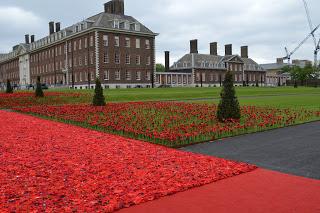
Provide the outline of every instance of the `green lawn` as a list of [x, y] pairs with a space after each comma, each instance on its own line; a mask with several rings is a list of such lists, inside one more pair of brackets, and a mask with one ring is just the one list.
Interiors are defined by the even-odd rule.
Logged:
[[[212, 87], [213, 88], [167, 88], [145, 89], [122, 89], [104, 90], [107, 101], [112, 102], [141, 101], [173, 100], [203, 99], [207, 99], [210, 98], [214, 99], [218, 99], [221, 89]], [[290, 87], [269, 88], [265, 87], [255, 88], [256, 87], [243, 88], [238, 87], [236, 89], [238, 97], [242, 100], [244, 104], [246, 103], [250, 104], [255, 102], [254, 97], [259, 96], [256, 101], [258, 105], [265, 102], [266, 96], [280, 96], [282, 97], [277, 97], [273, 100], [281, 100], [284, 105], [285, 103], [283, 99], [289, 98], [288, 104], [292, 104], [289, 99], [294, 99], [295, 97], [306, 96], [310, 96], [310, 100], [313, 97], [318, 100], [320, 106], [320, 101], [317, 97], [320, 97], [320, 88], [311, 88], [301, 87], [297, 89]], [[93, 93], [93, 90], [74, 90], [75, 92], [88, 93]], [[272, 102], [273, 98], [268, 99]], [[259, 100], [262, 98], [264, 100]], [[317, 102], [316, 100], [313, 102]]]
[[[318, 94], [305, 94], [293, 95], [288, 94], [288, 95], [275, 96], [271, 96], [249, 97], [241, 97], [241, 96], [238, 98], [241, 105], [267, 106], [279, 108], [302, 108], [320, 110], [320, 95]], [[213, 103], [217, 104], [219, 103], [219, 99], [214, 99], [212, 100], [208, 100], [190, 101], [188, 102], [201, 103]]]

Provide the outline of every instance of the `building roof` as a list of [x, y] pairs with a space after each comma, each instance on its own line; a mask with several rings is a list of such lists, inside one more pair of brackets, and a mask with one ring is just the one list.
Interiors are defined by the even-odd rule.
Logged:
[[266, 70], [279, 70], [288, 65], [286, 64], [288, 63], [271, 63], [267, 64], [260, 64], [261, 67]]
[[140, 22], [131, 16], [114, 14], [102, 12], [94, 16], [87, 18], [86, 20], [92, 21], [94, 22], [92, 26], [93, 27], [100, 27], [112, 29], [115, 29], [113, 23], [114, 20], [118, 20], [120, 23], [124, 23], [126, 22], [130, 24], [135, 23], [139, 24], [140, 26], [140, 30], [135, 30], [128, 28], [124, 30], [135, 32], [137, 32], [151, 34], [157, 35], [157, 34], [153, 32], [145, 26]]
[[[286, 66], [288, 66], [288, 63], [270, 63], [268, 64], [261, 64], [260, 66], [264, 68], [266, 70], [279, 70]], [[295, 59], [296, 60], [292, 60], [292, 64], [296, 66], [301, 66], [299, 67], [303, 68], [309, 64], [313, 65], [312, 64], [312, 61], [307, 60], [303, 60]]]
[[[206, 54], [194, 54], [194, 67], [196, 68], [213, 69], [226, 69], [225, 65], [225, 61], [226, 62], [235, 58], [239, 58], [239, 63], [243, 63], [245, 68], [245, 70], [264, 71], [262, 67], [253, 60], [250, 58], [242, 58], [238, 55], [223, 56]], [[170, 69], [173, 70], [184, 69], [188, 68], [191, 69], [192, 67], [192, 54], [186, 54], [180, 59], [176, 62], [174, 64]]]
[[[53, 43], [58, 42], [66, 38], [80, 33], [83, 31], [89, 30], [93, 28], [102, 28], [108, 30], [119, 31], [127, 33], [145, 34], [155, 36], [159, 34], [153, 32], [144, 25], [131, 16], [114, 14], [102, 12], [84, 20], [73, 25], [60, 30], [59, 32], [54, 32], [54, 33], [43, 38], [37, 40], [31, 44], [20, 44], [15, 46], [23, 46], [26, 51], [31, 51], [40, 48], [44, 47]], [[17, 49], [13, 49], [13, 51], [9, 53], [0, 55], [0, 62], [3, 61], [9, 60], [19, 55]]]

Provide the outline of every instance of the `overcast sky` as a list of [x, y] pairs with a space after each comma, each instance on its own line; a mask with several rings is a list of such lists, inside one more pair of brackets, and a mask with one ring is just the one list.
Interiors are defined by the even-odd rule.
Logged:
[[[219, 54], [224, 55], [224, 44], [233, 43], [233, 54], [240, 54], [240, 46], [249, 45], [249, 56], [259, 63], [265, 63], [274, 62], [277, 57], [285, 56], [284, 47], [286, 46], [292, 51], [310, 32], [302, 0], [243, 0], [239, 1], [231, 0], [140, 0], [125, 0], [125, 13], [134, 17], [153, 31], [161, 34], [156, 39], [157, 63], [164, 63], [164, 51], [168, 49], [171, 53], [171, 64], [189, 51], [189, 40], [198, 38], [199, 53], [209, 53], [209, 43], [215, 41], [219, 43]], [[8, 52], [15, 44], [23, 42], [25, 34], [35, 34], [37, 39], [48, 35], [48, 21], [61, 21], [63, 28], [103, 11], [103, 4], [108, 0], [55, 0], [51, 1], [43, 0], [0, 0], [0, 52]], [[313, 52], [314, 46], [311, 38], [302, 48], [297, 51], [293, 58], [313, 60]], [[320, 0], [307, 0], [314, 26], [320, 23], [320, 14], [315, 10], [320, 8]], [[316, 34], [320, 39], [320, 31]]]

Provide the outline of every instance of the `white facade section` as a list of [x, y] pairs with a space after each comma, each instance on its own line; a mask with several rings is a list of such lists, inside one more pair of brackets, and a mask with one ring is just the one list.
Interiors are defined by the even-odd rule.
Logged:
[[26, 86], [31, 83], [30, 80], [30, 65], [29, 61], [30, 59], [30, 55], [28, 54], [26, 54], [19, 57], [19, 74], [20, 80], [19, 84], [22, 86]]

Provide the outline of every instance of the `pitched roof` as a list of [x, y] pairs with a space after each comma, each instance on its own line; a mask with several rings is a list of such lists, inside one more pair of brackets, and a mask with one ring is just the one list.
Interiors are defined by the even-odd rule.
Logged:
[[[240, 63], [243, 62], [245, 67], [246, 67], [246, 70], [255, 70], [262, 71], [263, 69], [255, 61], [249, 58], [242, 58], [238, 55], [223, 56], [206, 54], [194, 54], [194, 59], [195, 67], [198, 68], [221, 69], [225, 69], [225, 62], [231, 60], [236, 57], [240, 59]], [[192, 54], [186, 54], [180, 59], [176, 62], [174, 64], [171, 68], [172, 70], [177, 69], [188, 68], [192, 68]]]
[[270, 63], [268, 64], [262, 64], [260, 65], [263, 69], [268, 70], [274, 70], [281, 69], [286, 66], [287, 66], [287, 63], [281, 63], [283, 64], [277, 63]]
[[[113, 25], [113, 21], [116, 20], [120, 21], [119, 22], [138, 23], [140, 26], [140, 31], [137, 32], [139, 32], [151, 34], [156, 34], [153, 32], [140, 22], [131, 16], [114, 14], [103, 12], [88, 18], [86, 20], [94, 22], [93, 25], [95, 27], [100, 27], [114, 29]], [[127, 30], [130, 31], [130, 29]]]

